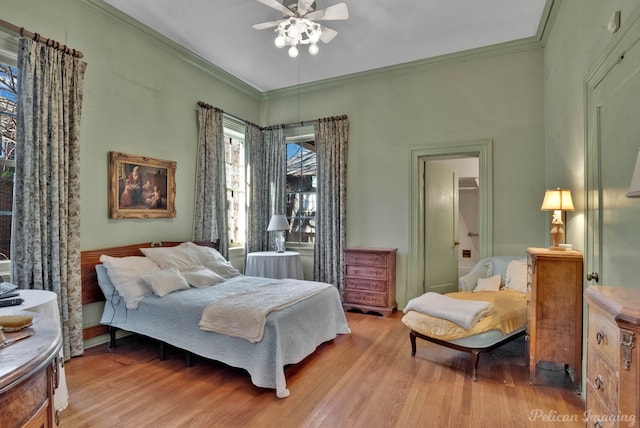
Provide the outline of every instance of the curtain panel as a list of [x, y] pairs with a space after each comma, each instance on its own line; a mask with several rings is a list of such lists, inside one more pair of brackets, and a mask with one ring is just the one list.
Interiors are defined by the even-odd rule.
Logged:
[[199, 124], [196, 185], [193, 241], [219, 241], [219, 252], [228, 260], [228, 243], [229, 239], [228, 232], [225, 157], [224, 134], [222, 123], [223, 117], [223, 111], [204, 104], [198, 104], [198, 120]]
[[271, 216], [275, 214], [285, 214], [286, 204], [286, 143], [284, 126], [276, 126], [261, 130], [255, 125], [247, 124], [245, 140], [246, 161], [250, 171], [249, 184], [247, 241], [245, 253], [269, 250], [271, 240], [267, 229]]
[[346, 228], [347, 154], [349, 124], [346, 116], [320, 119], [315, 126], [316, 156], [317, 162], [317, 193], [316, 232], [314, 266], [314, 280], [334, 284], [343, 292], [343, 280], [344, 250], [346, 246]]
[[65, 360], [83, 353], [82, 298], [80, 264], [80, 122], [86, 64], [77, 58], [27, 38], [21, 38], [18, 51], [19, 89], [18, 99], [16, 164], [11, 249], [11, 280], [21, 288], [53, 291], [57, 294], [63, 335], [63, 352]]

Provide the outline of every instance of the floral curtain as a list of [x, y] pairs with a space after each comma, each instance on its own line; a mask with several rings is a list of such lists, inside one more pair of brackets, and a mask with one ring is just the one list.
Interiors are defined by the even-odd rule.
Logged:
[[346, 116], [320, 119], [315, 126], [316, 155], [317, 163], [317, 194], [316, 231], [314, 269], [314, 280], [331, 283], [343, 291], [343, 283], [344, 249], [346, 245], [346, 200], [347, 178], [347, 149], [349, 124]]
[[245, 139], [246, 161], [250, 171], [249, 183], [250, 187], [248, 200], [250, 204], [247, 213], [248, 219], [246, 253], [257, 251], [267, 251], [270, 246], [269, 234], [266, 230], [272, 215], [277, 214], [285, 214], [286, 202], [285, 186], [286, 166], [286, 143], [284, 126], [280, 125], [261, 130], [255, 125], [247, 124]]
[[17, 124], [17, 143], [11, 250], [11, 280], [21, 288], [54, 291], [58, 296], [63, 338], [63, 352], [65, 360], [83, 353], [82, 296], [80, 270], [80, 121], [86, 63], [70, 55], [27, 38], [20, 39], [18, 54], [19, 86]]
[[225, 156], [224, 135], [222, 123], [223, 117], [222, 111], [204, 103], [199, 103], [198, 117], [199, 125], [195, 206], [193, 241], [219, 241], [219, 252], [228, 259], [227, 197], [226, 190]]

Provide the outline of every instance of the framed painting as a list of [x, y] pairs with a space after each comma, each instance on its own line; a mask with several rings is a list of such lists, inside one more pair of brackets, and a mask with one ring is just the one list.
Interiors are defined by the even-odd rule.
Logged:
[[176, 218], [175, 201], [176, 190], [175, 179], [176, 162], [156, 159], [117, 152], [109, 152], [109, 218]]

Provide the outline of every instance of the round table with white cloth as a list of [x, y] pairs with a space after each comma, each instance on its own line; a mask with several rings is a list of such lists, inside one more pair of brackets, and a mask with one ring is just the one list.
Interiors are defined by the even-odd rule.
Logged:
[[299, 252], [287, 251], [280, 253], [273, 251], [265, 251], [263, 252], [253, 252], [248, 254], [244, 274], [248, 276], [254, 276], [280, 279], [285, 278], [304, 279], [302, 264]]

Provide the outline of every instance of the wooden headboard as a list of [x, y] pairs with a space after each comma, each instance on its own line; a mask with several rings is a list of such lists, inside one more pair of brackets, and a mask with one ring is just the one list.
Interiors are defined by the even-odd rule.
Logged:
[[[106, 300], [98, 284], [95, 266], [100, 263], [100, 256], [104, 254], [112, 257], [143, 256], [139, 248], [160, 247], [170, 247], [178, 245], [182, 243], [181, 241], [175, 242], [151, 242], [114, 247], [83, 251], [81, 253], [81, 271], [82, 293], [82, 303], [83, 305]], [[107, 326], [86, 327], [83, 332], [84, 340], [107, 333]], [[212, 247], [217, 249], [219, 244], [217, 242], [196, 242], [197, 244]]]

